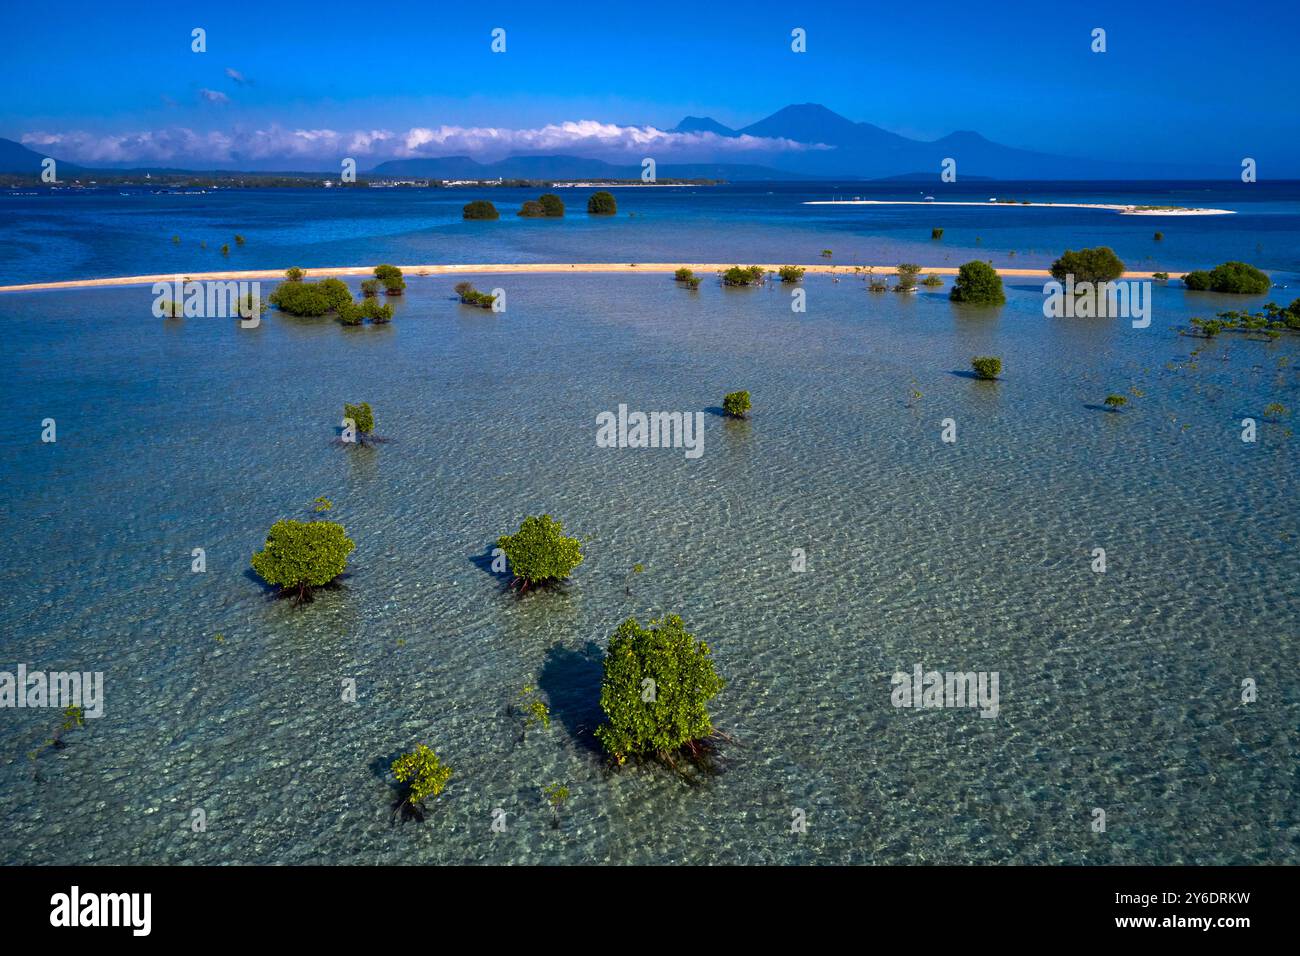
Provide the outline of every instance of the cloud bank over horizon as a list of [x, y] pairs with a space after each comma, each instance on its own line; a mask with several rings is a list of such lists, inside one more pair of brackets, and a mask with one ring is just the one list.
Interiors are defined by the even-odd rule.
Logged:
[[622, 125], [582, 119], [521, 129], [498, 127], [443, 125], [391, 129], [349, 130], [288, 128], [275, 123], [264, 128], [199, 131], [186, 126], [107, 134], [76, 130], [65, 132], [32, 131], [19, 137], [26, 147], [56, 155], [62, 160], [85, 165], [173, 165], [211, 167], [238, 163], [321, 164], [321, 168], [332, 167], [346, 157], [368, 161], [465, 155], [487, 162], [515, 154], [559, 152], [626, 161], [652, 154], [659, 160], [687, 161], [723, 152], [741, 162], [746, 154], [791, 153], [830, 148], [786, 139], [749, 136], [721, 136], [712, 132], [676, 132], [649, 126]]

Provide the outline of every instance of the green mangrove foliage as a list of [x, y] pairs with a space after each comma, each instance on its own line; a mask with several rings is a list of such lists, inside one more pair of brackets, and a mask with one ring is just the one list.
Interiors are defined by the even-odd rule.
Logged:
[[537, 200], [531, 200], [524, 202], [518, 214], [520, 216], [534, 218], [562, 218], [565, 213], [565, 206], [562, 200], [556, 193], [542, 194]]
[[636, 756], [654, 756], [672, 763], [673, 755], [685, 751], [695, 758], [701, 756], [704, 745], [715, 733], [707, 706], [726, 683], [716, 672], [710, 648], [687, 631], [680, 616], [671, 615], [662, 620], [651, 620], [645, 629], [631, 616], [613, 633], [605, 658], [600, 703], [607, 719], [594, 734], [617, 764]]
[[941, 240], [944, 233], [944, 229], [936, 227], [932, 229], [931, 236], [932, 240]]
[[761, 267], [756, 265], [748, 267], [733, 266], [724, 271], [721, 276], [724, 286], [740, 287], [761, 284], [765, 281], [765, 273]]
[[382, 304], [375, 298], [366, 298], [359, 303], [353, 302], [341, 303], [336, 310], [338, 317], [343, 324], [353, 326], [362, 325], [367, 319], [376, 324], [386, 324], [392, 320], [394, 312], [393, 306], [387, 303]]
[[291, 278], [280, 284], [269, 297], [269, 302], [283, 312], [295, 315], [317, 317], [336, 310], [344, 303], [352, 304], [352, 294], [345, 283], [335, 278], [328, 278], [315, 283]]
[[1196, 291], [1210, 291], [1231, 294], [1261, 294], [1271, 289], [1271, 281], [1268, 275], [1251, 265], [1237, 261], [1228, 261], [1208, 271], [1198, 270], [1187, 273], [1182, 280], [1188, 289]]
[[973, 369], [980, 380], [995, 380], [1000, 376], [1002, 369], [1002, 362], [999, 357], [991, 356], [977, 356], [972, 358], [971, 363]]
[[958, 275], [949, 296], [951, 301], [980, 305], [1000, 305], [1005, 303], [1005, 296], [1001, 277], [992, 266], [982, 261], [976, 260], [964, 264], [959, 267]]
[[791, 265], [781, 266], [778, 272], [780, 278], [783, 283], [796, 283], [802, 280], [806, 270], [803, 267]]
[[268, 532], [264, 549], [251, 556], [252, 569], [268, 584], [279, 588], [282, 595], [296, 593], [298, 602], [311, 599], [311, 590], [331, 583], [345, 571], [348, 556], [355, 546], [340, 523], [325, 521], [301, 522], [291, 519], [282, 519], [274, 524]]
[[454, 289], [459, 298], [461, 303], [485, 309], [492, 309], [496, 298], [491, 294], [477, 291], [470, 281], [462, 281], [456, 285]]
[[543, 795], [551, 805], [553, 817], [553, 827], [559, 827], [559, 812], [564, 803], [570, 798], [570, 791], [568, 786], [555, 783], [542, 789]]
[[513, 576], [511, 587], [518, 585], [522, 593], [530, 587], [544, 586], [565, 580], [583, 560], [581, 542], [576, 538], [563, 535], [563, 523], [545, 514], [525, 518], [516, 534], [499, 536], [497, 544], [506, 557]]
[[931, 273], [920, 283], [927, 287], [935, 287], [942, 286], [943, 281], [938, 274]]
[[403, 294], [406, 284], [401, 269], [388, 264], [383, 264], [374, 268], [375, 279], [384, 286], [387, 295], [394, 296]]
[[492, 202], [485, 200], [475, 200], [465, 205], [462, 212], [463, 220], [499, 220], [499, 214]]
[[397, 806], [421, 821], [425, 812], [425, 801], [440, 794], [453, 774], [452, 768], [443, 764], [437, 754], [424, 743], [417, 745], [414, 751], [403, 754], [393, 761], [390, 768], [396, 780], [405, 785], [403, 797]]
[[588, 199], [587, 210], [589, 214], [612, 215], [617, 212], [617, 204], [614, 196], [609, 191], [599, 191], [592, 194]]
[[363, 296], [368, 298], [377, 296], [380, 283], [377, 278], [363, 280], [360, 285]]
[[[522, 718], [522, 729], [524, 736], [529, 729], [535, 726], [539, 726], [544, 730], [549, 729], [551, 721], [549, 706], [542, 699], [534, 686], [530, 684], [524, 686], [519, 695], [517, 714]], [[513, 704], [510, 712], [516, 713]]]
[[1224, 331], [1237, 331], [1246, 333], [1247, 337], [1271, 340], [1279, 338], [1284, 331], [1300, 331], [1300, 299], [1296, 299], [1289, 307], [1283, 308], [1272, 302], [1266, 303], [1261, 312], [1253, 313], [1246, 311], [1230, 310], [1217, 313], [1217, 318], [1210, 320], [1194, 316], [1190, 321], [1192, 331], [1182, 330], [1180, 334], [1212, 338]]
[[345, 403], [343, 410], [343, 418], [351, 420], [359, 440], [372, 436], [375, 425], [375, 419], [373, 411], [368, 401], [354, 404]]
[[1107, 396], [1104, 400], [1104, 404], [1109, 410], [1117, 412], [1129, 403], [1126, 396], [1113, 393]]
[[700, 287], [701, 278], [695, 275], [692, 269], [683, 267], [675, 270], [674, 277], [675, 281], [684, 285], [689, 289], [696, 290]]
[[898, 284], [895, 288], [895, 292], [911, 292], [917, 289], [918, 277], [922, 267], [918, 264], [904, 263], [897, 266]]
[[538, 201], [543, 208], [547, 217], [554, 218], [559, 218], [565, 216], [565, 205], [559, 195], [554, 193], [546, 193], [539, 197]]
[[749, 391], [736, 391], [725, 394], [722, 406], [725, 414], [729, 417], [742, 419], [746, 418], [751, 408], [751, 400]]
[[304, 273], [302, 269], [298, 267], [290, 267], [285, 274], [288, 281], [300, 281], [304, 278]]
[[1073, 276], [1074, 283], [1089, 282], [1095, 283], [1109, 281], [1119, 278], [1125, 270], [1124, 264], [1110, 248], [1105, 246], [1075, 251], [1067, 249], [1051, 266], [1051, 274], [1058, 281], [1064, 283], [1068, 276]]

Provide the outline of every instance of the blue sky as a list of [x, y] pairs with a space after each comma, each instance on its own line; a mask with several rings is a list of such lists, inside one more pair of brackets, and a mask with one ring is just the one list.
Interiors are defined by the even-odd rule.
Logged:
[[[304, 155], [360, 146], [377, 155], [408, 146], [410, 129], [539, 129], [566, 121], [669, 128], [686, 114], [707, 115], [734, 126], [752, 122], [789, 103], [819, 102], [844, 115], [924, 140], [968, 128], [1004, 144], [1069, 155], [1182, 162], [1237, 162], [1240, 156], [1289, 157], [1293, 173], [1300, 168], [1300, 127], [1295, 60], [1300, 4], [1271, 1], [1246, 5], [1150, 2], [1062, 4], [1036, 3], [889, 5], [854, 3], [643, 4], [431, 3], [349, 3], [61, 4], [47, 16], [27, 17], [0, 37], [1, 135], [26, 141], [43, 134], [48, 152], [70, 158], [188, 162], [207, 151], [276, 152], [287, 136]], [[473, 152], [486, 139], [449, 137], [411, 147], [422, 154]], [[190, 52], [191, 28], [207, 29], [207, 53]], [[807, 30], [808, 53], [791, 53], [790, 30]], [[1094, 26], [1107, 30], [1107, 53], [1089, 49]], [[490, 32], [505, 28], [507, 53], [490, 52]]]

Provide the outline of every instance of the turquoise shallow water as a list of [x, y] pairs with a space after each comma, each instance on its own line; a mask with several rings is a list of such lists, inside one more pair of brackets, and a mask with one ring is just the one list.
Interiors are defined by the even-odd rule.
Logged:
[[[809, 278], [807, 314], [792, 314], [783, 289], [682, 291], [663, 276], [487, 277], [478, 286], [507, 288], [509, 312], [495, 316], [449, 300], [451, 280], [413, 278], [392, 327], [353, 329], [270, 313], [254, 331], [224, 320], [157, 321], [146, 288], [3, 296], [2, 520], [10, 546], [0, 569], [1, 665], [105, 671], [107, 714], [31, 765], [25, 754], [50, 731], [50, 714], [7, 710], [0, 722], [0, 861], [7, 863], [437, 862], [1294, 863], [1297, 855], [1297, 442], [1284, 424], [1263, 424], [1258, 444], [1241, 443], [1238, 422], [1274, 400], [1297, 409], [1297, 342], [1215, 341], [1186, 369], [1193, 341], [1171, 329], [1227, 301], [1157, 288], [1151, 329], [1111, 321], [1043, 319], [1041, 285], [1012, 286], [1006, 308], [971, 312], [935, 294], [869, 296], [858, 282]], [[592, 745], [602, 647], [621, 618], [675, 611], [712, 646], [727, 684], [713, 712], [729, 735], [724, 772], [693, 788], [659, 769], [608, 770]], [[248, 558], [278, 517], [305, 517], [316, 495], [328, 495], [357, 546], [345, 586], [300, 609], [271, 599], [248, 573]], [[590, 541], [567, 590], [515, 599], [483, 565], [494, 537], [544, 510]], [[756, 411], [748, 424], [706, 414], [705, 454], [595, 447], [595, 416], [606, 409], [707, 410], [734, 387], [752, 391]], [[925, 668], [999, 672], [1001, 714], [891, 707], [891, 673]], [[456, 769], [425, 823], [392, 826], [388, 758], [426, 740]], [[369, 400], [390, 443], [369, 451], [331, 446], [342, 402]], [[540, 685], [556, 721], [522, 741], [505, 708], [525, 682]], [[1004, 381], [989, 385], [955, 373], [986, 352], [1004, 357]], [[557, 781], [573, 792], [556, 828], [539, 788]], [[1142, 390], [1123, 415], [1094, 408], [1107, 393]], [[39, 443], [42, 418], [58, 420], [58, 444]], [[207, 549], [208, 572], [190, 574], [191, 548]], [[807, 811], [808, 833], [789, 834], [792, 808]], [[940, 443], [940, 420], [956, 419], [958, 443]], [[809, 571], [790, 572], [791, 549], [807, 549]], [[1108, 573], [1090, 571], [1095, 546], [1108, 549]], [[1259, 701], [1241, 704], [1241, 679], [1257, 681]], [[1090, 831], [1093, 807], [1107, 810], [1107, 833]], [[359, 701], [340, 701], [346, 678], [357, 680]], [[207, 832], [190, 831], [193, 809], [207, 812]], [[494, 807], [507, 811], [505, 833], [491, 832]], [[630, 567], [647, 567], [624, 592]]]

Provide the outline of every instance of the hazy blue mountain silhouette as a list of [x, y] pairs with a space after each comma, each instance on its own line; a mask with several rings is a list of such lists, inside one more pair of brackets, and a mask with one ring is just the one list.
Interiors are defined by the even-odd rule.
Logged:
[[[34, 175], [39, 175], [42, 170], [41, 162], [49, 155], [34, 151], [16, 141], [0, 138], [0, 173]], [[62, 179], [62, 173], [81, 172], [83, 167], [61, 161], [56, 158], [56, 172]]]

